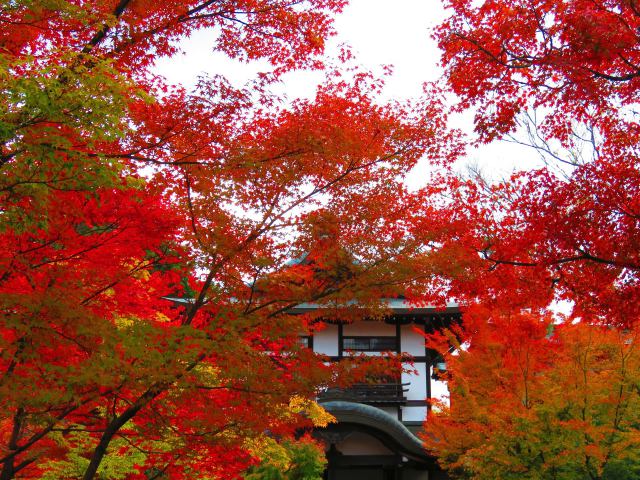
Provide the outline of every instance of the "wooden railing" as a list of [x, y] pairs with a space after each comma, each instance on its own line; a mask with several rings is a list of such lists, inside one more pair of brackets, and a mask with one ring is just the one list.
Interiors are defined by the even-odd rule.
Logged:
[[375, 383], [371, 384], [355, 384], [348, 388], [334, 388], [328, 389], [319, 395], [319, 399], [324, 401], [333, 400], [343, 400], [369, 404], [381, 404], [394, 405], [403, 404], [407, 401], [405, 394], [408, 390], [409, 383]]

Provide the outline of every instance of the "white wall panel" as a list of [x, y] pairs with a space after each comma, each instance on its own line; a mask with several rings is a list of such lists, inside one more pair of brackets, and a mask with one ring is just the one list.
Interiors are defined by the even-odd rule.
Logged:
[[414, 356], [425, 356], [425, 338], [413, 329], [420, 328], [422, 327], [417, 327], [413, 324], [401, 325], [401, 350]]
[[409, 391], [405, 393], [408, 400], [424, 400], [426, 397], [426, 373], [427, 371], [425, 363], [420, 363], [416, 362], [412, 367], [408, 364], [403, 364], [403, 367], [408, 367], [418, 372], [416, 373], [408, 373], [404, 372], [402, 375], [402, 383], [411, 382], [408, 387]]
[[405, 421], [413, 421], [411, 422], [420, 421], [420, 422], [424, 421], [427, 415], [427, 406], [404, 406], [402, 409], [402, 420]]
[[331, 356], [338, 356], [338, 325], [328, 324], [323, 330], [314, 333], [313, 343], [314, 345], [314, 351], [323, 354]]
[[449, 405], [449, 392], [447, 382], [442, 381], [438, 380], [432, 380], [432, 398], [445, 402], [445, 404]]

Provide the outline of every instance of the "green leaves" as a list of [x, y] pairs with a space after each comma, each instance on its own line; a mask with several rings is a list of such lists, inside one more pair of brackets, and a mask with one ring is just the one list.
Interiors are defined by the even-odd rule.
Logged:
[[[68, 425], [65, 431], [58, 431], [49, 437], [61, 448], [69, 452], [64, 459], [47, 461], [42, 466], [43, 473], [40, 478], [44, 480], [81, 479], [89, 463], [88, 456], [92, 447], [93, 439], [89, 432], [83, 430], [82, 425]], [[127, 440], [121, 438], [115, 440], [110, 447], [111, 451], [99, 468], [97, 478], [107, 480], [126, 480], [139, 472], [139, 465], [144, 464], [147, 457], [143, 447], [134, 448]], [[158, 448], [158, 445], [154, 445], [150, 448]]]
[[27, 55], [14, 60], [5, 53], [0, 56], [0, 156], [0, 197], [3, 203], [3, 214], [0, 220], [0, 231], [11, 229], [22, 232], [34, 227], [47, 229], [46, 216], [43, 212], [48, 198], [54, 191], [84, 191], [87, 195], [101, 187], [123, 188], [122, 174], [128, 165], [117, 157], [118, 146], [129, 132], [128, 109], [131, 103], [147, 97], [125, 77], [112, 67], [112, 62], [61, 49], [50, 53], [50, 59]]
[[318, 445], [314, 444], [309, 438], [304, 438], [295, 442], [287, 440], [280, 442], [270, 438], [264, 438], [259, 449], [253, 453], [262, 459], [260, 464], [251, 468], [244, 476], [244, 480], [319, 480], [323, 478], [326, 461]]

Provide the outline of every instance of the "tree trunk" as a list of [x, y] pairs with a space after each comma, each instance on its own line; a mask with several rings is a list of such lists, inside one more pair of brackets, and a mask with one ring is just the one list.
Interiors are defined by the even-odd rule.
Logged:
[[[11, 435], [8, 446], [9, 451], [13, 452], [18, 449], [18, 442], [24, 416], [24, 409], [20, 406], [16, 411], [13, 420], [13, 426]], [[12, 479], [15, 473], [15, 455], [12, 455], [4, 461], [2, 467], [0, 474], [0, 480], [8, 480]]]
[[143, 408], [164, 391], [169, 386], [164, 384], [159, 384], [153, 386], [138, 398], [139, 399], [118, 416], [114, 418], [110, 421], [92, 455], [89, 465], [86, 470], [82, 480], [93, 480], [104, 457], [110, 443], [117, 432]]

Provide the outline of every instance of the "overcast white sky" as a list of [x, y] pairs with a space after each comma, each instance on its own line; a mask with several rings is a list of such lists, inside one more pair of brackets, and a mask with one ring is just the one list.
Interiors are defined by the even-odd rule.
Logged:
[[[436, 80], [442, 73], [438, 65], [439, 53], [437, 46], [430, 36], [430, 30], [446, 16], [440, 0], [352, 0], [341, 15], [337, 17], [335, 25], [338, 34], [330, 42], [327, 55], [334, 56], [340, 44], [350, 45], [359, 63], [374, 70], [381, 65], [394, 65], [394, 73], [388, 81], [385, 95], [389, 98], [405, 98], [421, 95], [423, 82]], [[211, 53], [211, 30], [195, 34], [181, 45], [185, 54], [158, 62], [156, 69], [173, 83], [192, 86], [201, 73], [223, 74], [240, 86], [253, 77], [256, 72], [266, 69], [265, 64], [255, 63], [247, 65], [229, 59], [221, 53]], [[532, 151], [503, 143], [499, 143], [471, 151], [463, 163], [478, 164], [484, 172], [494, 179], [506, 175], [515, 169], [527, 168], [537, 164], [537, 157]], [[285, 77], [280, 88], [289, 98], [306, 97], [313, 95], [315, 87], [322, 77], [321, 73], [295, 72]], [[419, 186], [426, 178], [424, 166], [419, 166], [408, 183], [413, 186]], [[468, 115], [454, 120], [455, 126], [469, 129], [472, 116]]]

